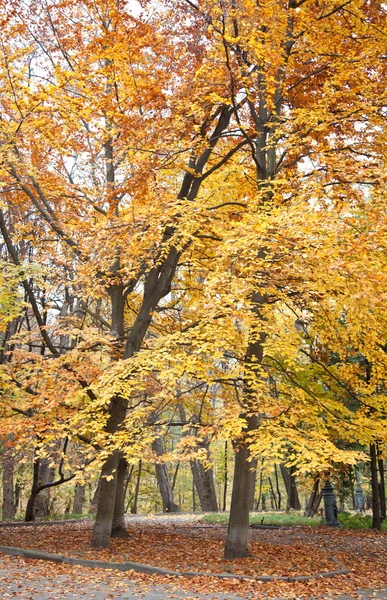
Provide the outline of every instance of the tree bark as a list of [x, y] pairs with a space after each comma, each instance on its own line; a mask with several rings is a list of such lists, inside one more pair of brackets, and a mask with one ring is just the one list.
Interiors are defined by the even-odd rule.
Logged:
[[304, 513], [304, 516], [309, 517], [315, 516], [311, 513], [313, 513], [313, 507], [318, 494], [319, 484], [320, 480], [318, 477], [314, 482], [313, 487], [306, 505]]
[[77, 515], [81, 515], [83, 510], [83, 506], [85, 497], [85, 486], [79, 483], [76, 483], [74, 493], [73, 506], [72, 510], [73, 514]]
[[226, 440], [225, 444], [224, 453], [224, 479], [223, 500], [223, 504], [222, 509], [224, 513], [226, 510], [227, 498], [228, 476], [228, 443]]
[[[381, 516], [382, 522], [386, 517], [386, 495], [385, 476], [384, 463], [383, 459], [379, 455], [378, 459], [378, 468], [380, 479], [380, 492]], [[379, 444], [377, 448], [379, 454]]]
[[3, 446], [2, 459], [3, 472], [2, 477], [2, 488], [3, 492], [2, 509], [2, 520], [6, 521], [9, 520], [13, 520], [15, 516], [15, 508], [14, 485], [14, 462], [12, 454], [9, 449]]
[[254, 510], [255, 489], [256, 485], [257, 463], [257, 459], [252, 459], [250, 462], [251, 475], [250, 478], [250, 511]]
[[[205, 469], [202, 463], [198, 460], [194, 458], [190, 463], [192, 473], [195, 486], [199, 499], [201, 510], [205, 512], [209, 511], [218, 512], [218, 504], [215, 489], [213, 472], [213, 468]], [[201, 448], [205, 448], [207, 460], [210, 460], [209, 441], [205, 439], [199, 446]], [[181, 420], [184, 424], [187, 420], [185, 410], [183, 405], [179, 403], [179, 411]], [[186, 435], [190, 435], [191, 431], [187, 431]]]
[[377, 457], [376, 445], [373, 442], [370, 446], [370, 456], [371, 478], [372, 500], [372, 528], [379, 530], [381, 529], [381, 516], [380, 493], [379, 484], [378, 480]]
[[[202, 511], [209, 511], [218, 512], [218, 505], [215, 490], [213, 472], [213, 468], [205, 469], [203, 465], [199, 460], [196, 459], [191, 462], [191, 468]], [[207, 449], [208, 455], [210, 451]]]
[[[251, 481], [253, 477], [253, 473], [251, 469], [250, 454], [250, 450], [246, 444], [240, 443], [236, 446], [234, 475], [229, 522], [224, 557], [227, 560], [246, 557], [249, 555], [248, 546], [249, 520], [249, 513], [251, 502]], [[247, 426], [245, 432], [247, 434], [255, 429], [258, 423], [258, 419], [256, 414], [247, 418]]]
[[117, 478], [117, 471], [119, 459], [119, 455], [118, 451], [114, 451], [104, 463], [99, 483], [99, 493], [96, 518], [91, 541], [92, 546], [97, 547], [108, 547], [109, 545], [112, 529], [116, 496]]
[[130, 536], [126, 528], [125, 517], [125, 496], [126, 486], [125, 486], [128, 469], [128, 464], [125, 457], [121, 456], [118, 463], [117, 476], [116, 494], [111, 536], [115, 538], [126, 538]]
[[[156, 463], [155, 466], [157, 479], [162, 499], [163, 512], [179, 512], [180, 509], [178, 505], [174, 503], [173, 492], [166, 463]], [[165, 454], [163, 441], [159, 436], [152, 441], [152, 447], [157, 456], [161, 457]]]
[[138, 502], [140, 486], [141, 477], [142, 469], [142, 460], [140, 460], [138, 466], [138, 470], [136, 482], [135, 492], [133, 502], [133, 506], [131, 512], [133, 514], [137, 514], [138, 510]]
[[281, 473], [284, 480], [285, 485], [287, 492], [288, 497], [287, 504], [287, 511], [291, 509], [297, 510], [301, 510], [301, 505], [299, 499], [298, 494], [295, 477], [291, 469], [286, 468], [282, 463], [280, 466]]

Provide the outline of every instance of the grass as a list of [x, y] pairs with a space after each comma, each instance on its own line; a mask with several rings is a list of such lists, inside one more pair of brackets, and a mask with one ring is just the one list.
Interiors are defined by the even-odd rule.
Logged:
[[[311, 518], [305, 517], [299, 513], [261, 513], [250, 515], [250, 524], [260, 524], [263, 520], [263, 524], [274, 525], [288, 525], [317, 526], [323, 524], [323, 518], [319, 516]], [[229, 513], [219, 513], [215, 514], [205, 515], [201, 521], [205, 523], [213, 523], [228, 524]]]
[[[305, 517], [300, 513], [293, 512], [291, 513], [256, 513], [250, 515], [250, 524], [259, 524], [261, 523], [269, 525], [302, 526], [316, 527], [324, 524], [324, 518], [319, 516], [311, 518]], [[367, 515], [359, 514], [348, 514], [344, 513], [338, 515], [338, 519], [344, 529], [370, 529], [372, 525], [372, 517]], [[205, 515], [202, 520], [203, 523], [224, 524], [228, 524], [229, 513], [212, 514]], [[387, 520], [382, 523], [382, 530], [387, 531]]]

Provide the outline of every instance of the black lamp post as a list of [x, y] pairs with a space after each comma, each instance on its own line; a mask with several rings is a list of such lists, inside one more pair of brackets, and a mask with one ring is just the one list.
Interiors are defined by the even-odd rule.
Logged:
[[337, 508], [335, 495], [334, 490], [332, 483], [328, 480], [326, 480], [324, 487], [322, 491], [324, 503], [324, 507], [325, 525], [340, 527], [340, 523], [337, 518]]

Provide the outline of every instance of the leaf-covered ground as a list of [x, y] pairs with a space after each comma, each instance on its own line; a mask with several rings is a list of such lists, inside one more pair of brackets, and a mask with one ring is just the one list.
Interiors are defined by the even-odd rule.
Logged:
[[[133, 523], [130, 527], [131, 538], [112, 540], [111, 548], [106, 550], [90, 549], [91, 525], [83, 523], [49, 526], [19, 527], [1, 527], [0, 532], [0, 544], [40, 550], [77, 557], [115, 562], [133, 561], [181, 571], [188, 570], [231, 573], [235, 574], [288, 576], [309, 575], [338, 569], [340, 564], [349, 569], [349, 574], [337, 576], [331, 579], [319, 579], [306, 582], [285, 582], [277, 581], [265, 583], [255, 581], [221, 580], [214, 578], [182, 578], [177, 582], [180, 588], [211, 593], [237, 594], [242, 597], [293, 598], [344, 593], [353, 593], [357, 589], [368, 587], [376, 588], [386, 585], [387, 559], [387, 532], [354, 531], [319, 528], [313, 529], [297, 527], [274, 530], [251, 530], [251, 557], [233, 562], [223, 560], [222, 555], [226, 528], [220, 525], [176, 524], [148, 523]], [[151, 582], [168, 580], [176, 586], [176, 579], [155, 577], [131, 574], [132, 579]], [[108, 575], [118, 580], [123, 574], [117, 573]], [[52, 570], [59, 567], [51, 565]]]

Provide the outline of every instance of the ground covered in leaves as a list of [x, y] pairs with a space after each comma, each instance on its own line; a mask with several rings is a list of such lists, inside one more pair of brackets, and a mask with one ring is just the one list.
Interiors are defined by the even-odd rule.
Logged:
[[[222, 559], [226, 528], [221, 525], [205, 525], [196, 523], [168, 524], [143, 522], [130, 525], [131, 538], [112, 540], [110, 549], [98, 550], [90, 548], [91, 525], [87, 523], [25, 527], [0, 527], [0, 544], [44, 551], [75, 557], [116, 562], [132, 561], [179, 571], [194, 571], [256, 576], [268, 575], [281, 576], [304, 576], [336, 570], [343, 566], [350, 570], [347, 575], [340, 575], [330, 579], [320, 578], [304, 582], [291, 582], [275, 581], [268, 583], [251, 580], [241, 581], [232, 578], [225, 580], [208, 577], [179, 579], [179, 587], [208, 593], [217, 592], [245, 597], [290, 598], [348, 593], [360, 588], [376, 588], [386, 585], [387, 559], [387, 532], [364, 531], [352, 531], [323, 528], [289, 527], [272, 530], [251, 530], [251, 557], [230, 562]], [[132, 574], [134, 578], [147, 579], [153, 583], [176, 579]], [[117, 572], [117, 579], [123, 575]]]

